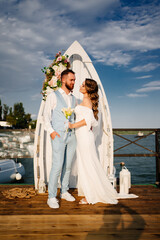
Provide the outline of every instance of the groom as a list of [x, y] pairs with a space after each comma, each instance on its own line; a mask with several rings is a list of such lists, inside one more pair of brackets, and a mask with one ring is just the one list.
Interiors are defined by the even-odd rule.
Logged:
[[[58, 90], [49, 94], [46, 100], [44, 112], [44, 118], [45, 126], [51, 137], [52, 147], [52, 167], [50, 173], [48, 188], [49, 197], [47, 203], [50, 208], [59, 208], [58, 198], [56, 198], [57, 194], [58, 179], [61, 174], [61, 192], [60, 197], [68, 201], [75, 201], [75, 198], [68, 192], [69, 186], [69, 179], [71, 170], [72, 160], [75, 152], [76, 146], [76, 140], [74, 131], [69, 130], [66, 139], [64, 136], [66, 132], [65, 127], [66, 118], [61, 110], [64, 108], [69, 108], [67, 107], [75, 108], [76, 102], [75, 97], [71, 94], [74, 87], [75, 81], [75, 74], [72, 70], [68, 69], [62, 72], [61, 75], [62, 87]], [[74, 122], [74, 114], [72, 114], [70, 118], [70, 122]]]

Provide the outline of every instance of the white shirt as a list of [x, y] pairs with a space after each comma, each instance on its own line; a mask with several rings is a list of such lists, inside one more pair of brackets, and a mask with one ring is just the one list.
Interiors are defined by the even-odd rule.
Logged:
[[[51, 116], [52, 110], [54, 110], [56, 106], [57, 102], [57, 99], [55, 93], [53, 92], [54, 93], [50, 93], [47, 97], [44, 110], [44, 115], [43, 113], [44, 119], [44, 124], [45, 128], [49, 133], [50, 134], [55, 131], [52, 126], [51, 123]], [[61, 88], [57, 90], [62, 94], [62, 95], [68, 107], [71, 107], [72, 98], [72, 94], [71, 92], [67, 95], [65, 91]]]

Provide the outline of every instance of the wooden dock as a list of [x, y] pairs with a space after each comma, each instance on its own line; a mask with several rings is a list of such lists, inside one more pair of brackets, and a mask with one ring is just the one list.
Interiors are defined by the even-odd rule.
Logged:
[[46, 239], [61, 240], [73, 239], [74, 240], [119, 240], [123, 239], [128, 240], [155, 240], [160, 239], [160, 189], [153, 186], [132, 186], [132, 187], [130, 192], [139, 196], [140, 198], [120, 200], [117, 205], [108, 205], [99, 203], [94, 205], [79, 205], [79, 199], [76, 188], [69, 191], [75, 196], [76, 201], [71, 203], [61, 199], [59, 209], [51, 209], [46, 205], [47, 198], [47, 194], [37, 195], [28, 199], [8, 199], [3, 196], [2, 191], [16, 187], [21, 188], [29, 188], [34, 186], [15, 185], [0, 185], [0, 240], [18, 240], [16, 239], [40, 240]]

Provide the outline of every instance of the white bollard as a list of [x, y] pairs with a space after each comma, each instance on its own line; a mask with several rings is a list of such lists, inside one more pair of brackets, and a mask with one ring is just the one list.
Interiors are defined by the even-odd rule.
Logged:
[[131, 186], [131, 175], [128, 169], [124, 166], [120, 172], [120, 194], [127, 194], [129, 193], [129, 189]]

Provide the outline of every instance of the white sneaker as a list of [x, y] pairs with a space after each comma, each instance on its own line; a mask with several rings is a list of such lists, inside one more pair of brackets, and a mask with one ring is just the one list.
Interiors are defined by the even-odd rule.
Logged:
[[75, 198], [68, 192], [66, 192], [60, 195], [61, 199], [64, 199], [71, 202], [75, 201]]
[[58, 200], [54, 197], [55, 198], [51, 198], [47, 200], [47, 203], [50, 208], [56, 208], [54, 209], [59, 208]]

